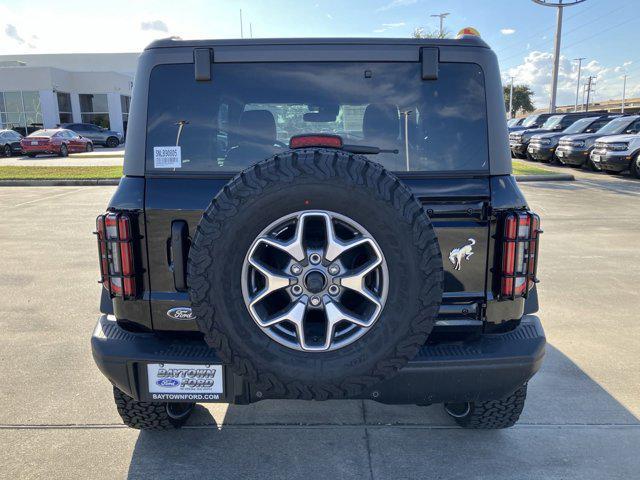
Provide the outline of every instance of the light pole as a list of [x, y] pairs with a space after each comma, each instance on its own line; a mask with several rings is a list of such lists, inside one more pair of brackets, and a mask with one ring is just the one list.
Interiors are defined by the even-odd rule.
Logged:
[[621, 113], [624, 113], [625, 105], [626, 87], [626, 83], [627, 75], [626, 73], [623, 77], [623, 87], [622, 98], [621, 109]]
[[550, 0], [532, 0], [533, 2], [544, 6], [557, 7], [557, 22], [554, 46], [554, 62], [552, 76], [551, 96], [550, 100], [549, 113], [555, 113], [556, 105], [557, 85], [559, 64], [561, 37], [562, 25], [563, 9], [566, 7], [575, 5], [583, 2], [586, 0], [560, 0], [556, 1]]
[[512, 76], [511, 75], [510, 80], [511, 80], [510, 85], [509, 108], [509, 119], [513, 118], [513, 87], [514, 77]]
[[578, 61], [578, 74], [577, 81], [576, 94], [575, 101], [574, 112], [577, 112], [578, 104], [579, 91], [580, 87], [581, 66], [582, 60], [586, 59], [585, 58], [585, 57], [582, 57], [574, 59], [574, 61]]
[[443, 19], [449, 15], [451, 13], [447, 12], [445, 13], [435, 14], [429, 15], [432, 17], [439, 17], [439, 26], [440, 24], [439, 30], [439, 34], [440, 38], [443, 38], [444, 31], [443, 26]]

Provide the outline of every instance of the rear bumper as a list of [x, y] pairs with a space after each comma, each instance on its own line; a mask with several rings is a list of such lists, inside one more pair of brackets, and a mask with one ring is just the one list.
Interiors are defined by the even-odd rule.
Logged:
[[[390, 404], [422, 404], [487, 400], [501, 398], [511, 393], [531, 378], [540, 367], [545, 351], [545, 335], [537, 315], [525, 315], [519, 327], [508, 333], [483, 335], [473, 342], [427, 345], [394, 377], [378, 384], [359, 397]], [[166, 337], [151, 333], [133, 333], [123, 330], [110, 316], [102, 315], [92, 335], [92, 350], [94, 359], [101, 372], [118, 388], [138, 400], [153, 401], [147, 390], [146, 363], [221, 364], [216, 355], [202, 340]], [[242, 378], [225, 367], [224, 376], [224, 393], [218, 401], [240, 404], [250, 403], [269, 398], [253, 390]]]
[[43, 153], [50, 154], [59, 153], [61, 147], [57, 146], [42, 145], [38, 146], [24, 145], [21, 148], [23, 153], [27, 154], [31, 153], [38, 154], [45, 154]]

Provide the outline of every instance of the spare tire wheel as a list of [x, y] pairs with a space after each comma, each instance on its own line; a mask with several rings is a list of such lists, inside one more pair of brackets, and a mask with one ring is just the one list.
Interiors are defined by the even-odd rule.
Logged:
[[188, 283], [193, 312], [207, 342], [229, 366], [249, 382], [252, 395], [265, 398], [332, 399], [357, 396], [380, 381], [392, 377], [418, 352], [432, 329], [442, 297], [442, 261], [436, 236], [425, 210], [404, 184], [378, 164], [362, 156], [334, 150], [310, 149], [287, 152], [262, 161], [241, 172], [219, 192], [203, 214], [194, 236], [188, 260]]

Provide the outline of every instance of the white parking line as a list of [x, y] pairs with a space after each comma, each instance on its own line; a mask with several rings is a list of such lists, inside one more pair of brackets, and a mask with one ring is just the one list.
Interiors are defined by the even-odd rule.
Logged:
[[4, 209], [9, 208], [13, 208], [22, 206], [34, 203], [41, 201], [59, 197], [71, 194], [86, 189], [86, 187], [82, 187], [71, 191], [63, 192], [58, 194], [41, 197], [36, 199], [6, 207], [2, 208]]

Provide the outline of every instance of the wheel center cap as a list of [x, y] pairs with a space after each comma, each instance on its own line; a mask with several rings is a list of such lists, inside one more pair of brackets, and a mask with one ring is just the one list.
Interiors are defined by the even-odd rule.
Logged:
[[305, 285], [308, 290], [312, 293], [318, 293], [322, 291], [326, 286], [327, 280], [325, 276], [322, 272], [314, 270], [308, 273], [305, 278]]

